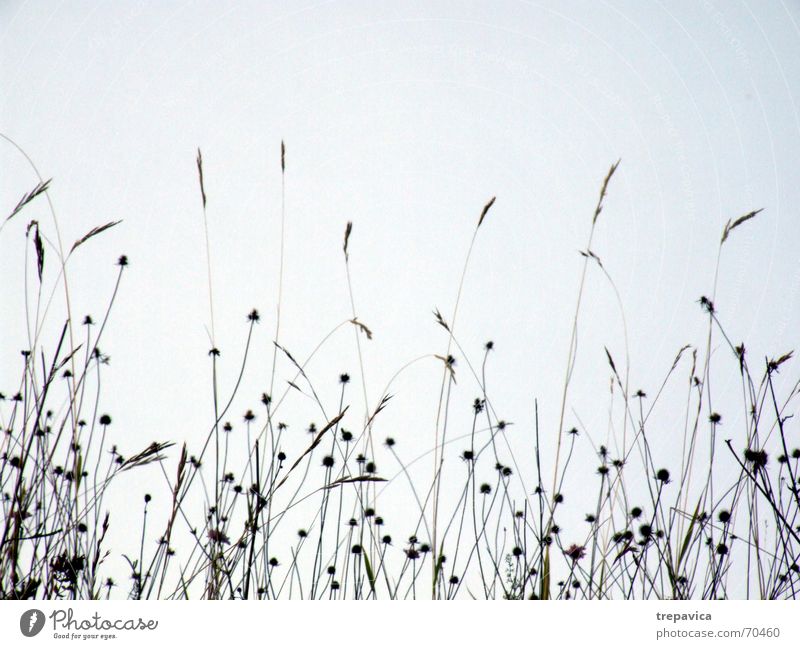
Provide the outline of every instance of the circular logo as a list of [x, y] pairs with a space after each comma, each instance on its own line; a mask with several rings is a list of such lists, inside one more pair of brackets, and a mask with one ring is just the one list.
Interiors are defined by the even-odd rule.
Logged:
[[45, 616], [43, 612], [37, 609], [31, 609], [26, 611], [21, 615], [20, 622], [20, 629], [23, 635], [27, 637], [33, 637], [42, 631], [45, 623]]

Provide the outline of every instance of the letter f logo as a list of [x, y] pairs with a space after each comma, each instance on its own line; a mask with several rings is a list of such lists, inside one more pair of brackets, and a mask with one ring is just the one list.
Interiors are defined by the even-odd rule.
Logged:
[[33, 637], [40, 633], [44, 626], [45, 622], [45, 617], [42, 611], [35, 609], [31, 609], [24, 612], [20, 619], [20, 630], [23, 635], [27, 637]]

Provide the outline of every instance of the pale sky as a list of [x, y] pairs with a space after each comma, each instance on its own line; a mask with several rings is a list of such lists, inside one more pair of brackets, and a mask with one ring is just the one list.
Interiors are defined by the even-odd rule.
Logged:
[[[202, 212], [195, 163], [196, 148], [203, 149], [212, 253], [217, 342], [223, 353], [222, 381], [229, 386], [236, 376], [250, 308], [262, 312], [251, 362], [231, 419], [256, 406], [269, 378], [275, 322], [281, 200], [280, 141], [286, 141], [286, 241], [281, 343], [303, 359], [332, 328], [351, 315], [341, 247], [345, 223], [353, 220], [350, 254], [356, 314], [376, 335], [362, 344], [370, 407], [402, 364], [424, 354], [443, 353], [448, 341], [431, 314], [437, 308], [450, 319], [463, 262], [481, 208], [492, 195], [498, 197], [476, 239], [455, 332], [470, 357], [479, 361], [487, 339], [496, 343], [489, 365], [490, 394], [497, 413], [512, 422], [519, 455], [531, 467], [533, 400], [538, 397], [542, 427], [552, 441], [584, 248], [599, 187], [610, 165], [620, 158], [592, 246], [618, 287], [628, 325], [632, 388], [654, 393], [681, 345], [702, 345], [707, 324], [696, 300], [712, 291], [718, 243], [725, 221], [764, 207], [725, 244], [716, 299], [719, 316], [735, 342], [744, 341], [754, 360], [800, 347], [800, 207], [800, 5], [796, 2], [504, 2], [3, 2], [0, 6], [0, 131], [23, 147], [48, 179], [66, 247], [95, 226], [117, 219], [124, 223], [85, 244], [69, 265], [75, 317], [100, 315], [114, 284], [117, 255], [131, 258], [102, 348], [112, 359], [104, 377], [103, 411], [113, 414], [117, 442], [131, 451], [155, 438], [199, 443], [212, 420], [208, 367], [208, 309]], [[580, 349], [567, 419], [596, 444], [607, 440], [609, 370], [603, 346], [624, 362], [623, 326], [614, 292], [597, 269], [589, 273], [580, 331]], [[20, 351], [26, 346], [23, 293], [24, 228], [33, 217], [52, 235], [46, 202], [38, 201], [0, 234], [0, 391], [14, 392]], [[396, 396], [378, 424], [380, 438], [392, 433], [408, 459], [431, 448], [441, 365], [429, 358], [406, 371], [390, 390]], [[360, 380], [352, 330], [343, 327], [309, 367], [318, 390], [334, 411], [342, 371]], [[4, 216], [37, 180], [18, 152], [3, 141], [0, 145], [0, 199]], [[719, 347], [718, 407], [739, 387], [734, 359]], [[455, 403], [465, 421], [478, 388], [462, 361]], [[296, 431], [323, 417], [306, 402], [296, 399], [285, 415]], [[683, 412], [666, 404], [655, 425], [666, 437]], [[46, 252], [45, 285], [56, 282], [55, 251]], [[726, 435], [736, 436], [738, 411], [730, 407]], [[352, 407], [363, 416], [363, 397], [351, 390]]]

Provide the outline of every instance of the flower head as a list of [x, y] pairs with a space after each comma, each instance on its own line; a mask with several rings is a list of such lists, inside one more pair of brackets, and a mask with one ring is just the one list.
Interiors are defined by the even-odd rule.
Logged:
[[580, 546], [576, 544], [571, 544], [565, 551], [564, 549], [564, 554], [568, 557], [574, 562], [576, 562], [581, 559], [585, 556], [586, 550], [584, 546]]

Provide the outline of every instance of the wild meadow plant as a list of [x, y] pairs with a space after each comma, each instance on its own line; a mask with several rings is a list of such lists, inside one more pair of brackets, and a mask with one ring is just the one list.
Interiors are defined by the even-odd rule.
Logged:
[[[112, 417], [103, 410], [102, 378], [109, 369], [104, 336], [129, 260], [116, 254], [115, 288], [97, 318], [72, 313], [69, 260], [118, 222], [99, 224], [69, 246], [64, 243], [45, 180], [27, 159], [39, 180], [8, 212], [0, 226], [1, 246], [24, 245], [26, 253], [25, 312], [2, 317], [23, 319], [28, 338], [17, 367], [1, 367], [0, 439], [0, 597], [5, 599], [188, 598], [403, 599], [407, 598], [604, 599], [795, 598], [800, 588], [800, 441], [791, 420], [800, 383], [780, 391], [774, 377], [791, 367], [792, 351], [759, 361], [750, 359], [744, 344], [732, 341], [715, 300], [717, 277], [708, 295], [699, 298], [698, 316], [708, 321], [705, 341], [681, 348], [651, 395], [629, 386], [629, 368], [606, 351], [618, 440], [613, 449], [578, 443], [582, 431], [566, 426], [578, 348], [578, 333], [587, 275], [596, 272], [613, 288], [625, 317], [615, 283], [591, 245], [618, 162], [609, 169], [589, 221], [556, 426], [540, 428], [537, 402], [534, 429], [521, 430], [498, 416], [487, 388], [491, 341], [475, 356], [463, 348], [456, 333], [458, 310], [473, 247], [489, 221], [494, 197], [479, 211], [451, 315], [434, 310], [433, 323], [442, 329], [441, 374], [431, 447], [420, 456], [392, 436], [379, 438], [377, 422], [393, 401], [388, 387], [365, 413], [354, 413], [354, 390], [367, 394], [361, 348], [374, 334], [357, 316], [350, 264], [353, 224], [346, 223], [341, 250], [352, 312], [301, 359], [284, 345], [281, 327], [286, 209], [282, 198], [280, 264], [269, 381], [260, 399], [234, 417], [261, 314], [255, 308], [247, 314], [243, 354], [235, 363], [233, 385], [222, 385], [219, 369], [224, 361], [218, 344], [203, 159], [198, 150], [197, 162], [208, 285], [208, 383], [213, 416], [199, 444], [163, 439], [124, 453], [115, 437]], [[324, 400], [306, 368], [337, 330], [350, 327], [354, 331], [361, 386], [340, 372], [336, 400]], [[722, 432], [722, 414], [712, 409], [712, 348], [719, 342], [729, 351], [714, 370], [738, 376], [745, 430]], [[682, 389], [680, 454], [661, 459], [650, 435], [668, 385]], [[157, 467], [164, 479], [139, 504], [116, 510], [106, 495], [121, 475]], [[283, 415], [289, 395], [305, 394], [322, 424], [292, 424], [307, 435], [288, 434]], [[15, 243], [11, 227], [34, 201], [48, 201], [51, 224], [29, 221]], [[111, 547], [106, 533], [120, 519], [141, 529], [124, 547]], [[530, 476], [508, 442], [512, 430], [535, 450]], [[733, 232], [759, 213], [755, 211], [727, 223], [718, 244], [717, 265]], [[389, 482], [401, 489], [405, 521], [394, 506], [383, 509]], [[467, 404], [453, 396], [457, 375], [476, 390]], [[276, 375], [279, 358], [292, 369], [287, 377]], [[420, 459], [430, 463], [430, 472], [410, 471]], [[281, 144], [281, 175], [286, 175], [286, 148]], [[64, 313], [56, 308], [55, 291], [63, 294]]]

